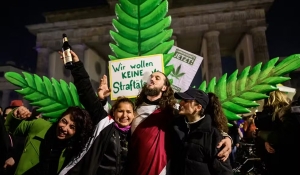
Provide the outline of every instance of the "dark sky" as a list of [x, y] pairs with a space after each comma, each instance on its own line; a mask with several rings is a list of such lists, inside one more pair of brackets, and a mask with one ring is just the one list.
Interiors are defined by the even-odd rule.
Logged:
[[[5, 6], [1, 5], [2, 9], [0, 13], [1, 17], [2, 17], [0, 30], [1, 34], [0, 47], [0, 65], [4, 64], [7, 60], [13, 60], [19, 65], [23, 65], [26, 67], [32, 67], [34, 70], [36, 59], [36, 53], [33, 49], [35, 45], [35, 37], [26, 30], [25, 25], [43, 23], [44, 19], [41, 13], [51, 11], [81, 7], [86, 7], [106, 3], [105, 0], [42, 0], [44, 1], [32, 0], [28, 1], [24, 0], [6, 1], [8, 4]], [[270, 57], [281, 56], [286, 56], [295, 53], [300, 53], [300, 16], [298, 7], [300, 3], [299, 0], [275, 0], [271, 9], [267, 15], [267, 21], [269, 25], [267, 32], [267, 38], [269, 47]]]

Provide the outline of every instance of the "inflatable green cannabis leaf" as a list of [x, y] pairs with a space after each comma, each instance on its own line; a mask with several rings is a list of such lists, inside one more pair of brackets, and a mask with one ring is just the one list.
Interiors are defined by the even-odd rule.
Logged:
[[164, 70], [166, 75], [169, 75], [173, 69], [173, 65], [167, 66], [168, 62], [173, 58], [174, 53], [167, 54], [174, 44], [174, 40], [170, 40], [173, 30], [169, 28], [171, 24], [171, 17], [169, 16], [165, 17], [168, 11], [168, 0], [119, 0], [115, 7], [115, 12], [118, 19], [113, 19], [112, 24], [116, 31], [110, 31], [110, 35], [115, 42], [115, 44], [110, 43], [110, 47], [116, 56], [108, 55], [111, 60], [141, 56], [151, 55], [158, 54], [163, 54], [164, 58], [164, 63], [165, 67]]
[[300, 54], [296, 54], [288, 57], [276, 65], [279, 59], [280, 58], [275, 58], [269, 61], [265, 64], [260, 63], [255, 66], [250, 70], [250, 66], [246, 67], [238, 76], [238, 70], [234, 71], [227, 79], [227, 74], [224, 74], [216, 83], [216, 78], [213, 78], [206, 87], [206, 81], [203, 81], [199, 88], [200, 89], [207, 92], [212, 92], [216, 94], [221, 101], [222, 107], [225, 114], [228, 120], [236, 120], [241, 118], [237, 114], [249, 113], [250, 111], [248, 108], [260, 106], [254, 101], [262, 99], [267, 98], [267, 93], [279, 89], [275, 86], [291, 78], [282, 76], [300, 67]]
[[42, 78], [35, 74], [31, 74], [23, 72], [24, 77], [20, 74], [13, 72], [5, 72], [5, 78], [11, 83], [23, 89], [15, 91], [22, 95], [23, 95], [25, 99], [29, 101], [32, 106], [37, 106], [39, 107], [38, 111], [42, 113], [44, 117], [57, 118], [70, 106], [82, 106], [79, 99], [75, 85], [72, 83], [67, 84], [67, 83], [61, 79], [59, 83], [56, 79], [52, 78], [52, 82], [48, 77], [43, 76], [43, 80]]
[[[265, 94], [278, 89], [275, 85], [290, 79], [291, 78], [282, 76], [300, 67], [300, 54], [295, 54], [285, 59], [276, 65], [279, 58], [275, 58], [262, 65], [262, 63], [256, 65], [250, 71], [250, 66], [246, 67], [238, 76], [238, 69], [227, 78], [227, 74], [224, 74], [217, 82], [214, 77], [207, 86], [205, 80], [199, 87], [199, 89], [209, 92], [213, 92], [220, 98], [226, 117], [230, 120], [236, 120], [240, 118], [237, 114], [247, 113], [250, 112], [248, 108], [259, 106], [255, 101], [269, 97]], [[41, 78], [37, 75], [23, 72], [23, 75], [13, 72], [8, 72], [4, 75], [6, 79], [13, 84], [21, 88], [20, 90], [15, 90], [19, 93], [24, 96], [25, 99], [29, 101], [31, 105], [39, 107], [38, 111], [42, 112], [43, 116], [55, 119], [59, 117], [63, 111], [64, 111], [70, 106], [81, 106], [78, 96], [76, 88], [73, 83], [68, 84], [62, 80], [59, 82], [52, 77], [52, 81], [46, 77]]]

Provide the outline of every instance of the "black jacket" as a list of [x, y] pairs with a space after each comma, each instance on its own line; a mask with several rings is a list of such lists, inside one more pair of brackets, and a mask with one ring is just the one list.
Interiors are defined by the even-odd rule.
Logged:
[[219, 151], [216, 147], [223, 137], [220, 131], [216, 128], [212, 126], [211, 121], [211, 117], [207, 114], [203, 119], [193, 124], [186, 124], [185, 117], [181, 116], [178, 117], [174, 120], [173, 127], [172, 146], [174, 151], [171, 160], [171, 174], [174, 175], [215, 175], [231, 175], [233, 174], [229, 159], [224, 162], [220, 161], [217, 156]]
[[299, 163], [294, 159], [297, 159], [300, 155], [299, 142], [300, 144], [300, 105], [298, 106], [293, 106], [291, 110], [285, 114], [282, 126], [278, 129], [270, 133], [268, 137], [268, 141], [273, 144], [276, 145], [275, 152], [275, 153], [278, 157], [278, 164], [281, 166], [275, 167], [277, 173], [273, 175], [290, 174], [295, 174], [295, 172], [299, 172]]
[[[120, 144], [119, 144], [118, 139], [112, 139], [121, 132], [114, 127], [114, 122], [112, 118], [108, 115], [103, 106], [106, 102], [101, 101], [96, 95], [90, 81], [89, 75], [84, 68], [83, 62], [78, 62], [74, 63], [74, 66], [72, 70], [72, 74], [74, 79], [74, 83], [77, 89], [80, 101], [89, 113], [95, 125], [95, 129], [94, 134], [87, 146], [87, 150], [83, 151], [80, 157], [74, 160], [65, 167], [60, 173], [60, 175], [66, 174], [73, 175], [94, 175], [99, 174], [103, 175], [110, 174], [110, 175], [117, 174], [121, 174], [124, 163], [123, 160], [121, 163], [117, 161], [118, 157], [117, 157]], [[116, 160], [109, 159], [114, 157]], [[100, 163], [103, 168], [98, 169], [100, 168]], [[112, 143], [116, 145], [111, 146]], [[116, 154], [115, 156], [109, 154]], [[102, 169], [101, 173], [98, 171]]]

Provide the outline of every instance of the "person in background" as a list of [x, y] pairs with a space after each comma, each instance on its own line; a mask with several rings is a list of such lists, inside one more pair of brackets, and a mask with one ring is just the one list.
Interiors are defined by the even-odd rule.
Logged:
[[256, 114], [250, 113], [252, 114], [244, 116], [245, 120], [243, 124], [243, 128], [244, 132], [243, 141], [244, 139], [247, 143], [251, 143], [255, 141], [254, 140], [256, 134], [256, 130], [257, 128], [255, 124], [255, 120]]
[[[9, 136], [9, 137], [11, 140], [11, 150], [12, 156], [15, 162], [15, 165], [8, 170], [10, 171], [6, 173], [10, 175], [14, 174], [15, 171], [18, 164], [20, 158], [23, 152], [25, 144], [25, 141], [26, 137], [22, 136], [15, 136], [11, 133], [8, 130]], [[4, 109], [4, 113], [3, 115], [5, 121], [6, 119], [6, 117], [13, 109], [23, 105], [23, 104], [22, 100], [12, 100], [10, 103], [10, 105]]]
[[278, 132], [283, 125], [284, 114], [281, 112], [285, 109], [290, 105], [290, 101], [288, 98], [286, 93], [278, 90], [269, 93], [269, 98], [265, 99], [265, 104], [264, 104], [262, 112], [256, 112], [255, 124], [258, 129], [257, 139], [256, 137], [257, 152], [265, 163], [268, 171], [270, 175], [273, 175], [277, 173], [277, 167], [282, 165], [279, 164], [278, 154], [276, 154], [276, 146], [278, 145], [268, 139], [268, 135], [272, 132]]
[[1, 116], [0, 118], [0, 151], [1, 149], [0, 158], [0, 174], [3, 175], [8, 175], [10, 171], [11, 172], [10, 168], [13, 166], [14, 166], [15, 162], [13, 158], [12, 151], [12, 146], [13, 146], [9, 135], [5, 128], [4, 124], [4, 120]]
[[274, 150], [278, 158], [278, 166], [275, 167], [274, 175], [293, 174], [298, 174], [299, 170], [299, 162], [292, 158], [292, 157], [296, 158], [300, 157], [300, 151], [299, 147], [300, 139], [300, 96], [298, 99], [287, 106], [282, 108], [278, 113], [282, 121], [282, 125], [276, 130], [274, 130], [267, 135], [267, 141], [275, 147]]

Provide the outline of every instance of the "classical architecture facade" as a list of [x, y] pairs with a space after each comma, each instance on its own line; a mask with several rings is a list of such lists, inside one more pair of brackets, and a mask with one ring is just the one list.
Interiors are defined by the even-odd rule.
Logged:
[[[173, 39], [175, 40], [175, 45], [181, 48], [204, 57], [204, 60], [201, 65], [201, 74], [200, 80], [210, 80], [214, 77], [219, 78], [225, 73], [222, 68], [222, 58], [226, 57], [230, 57], [236, 60], [234, 67], [240, 70], [247, 66], [252, 66], [260, 62], [265, 62], [269, 60], [268, 50], [265, 32], [267, 27], [266, 20], [266, 13], [272, 4], [273, 0], [185, 0], [169, 0], [169, 14], [172, 18]], [[114, 29], [111, 23], [115, 17], [114, 8], [118, 0], [107, 0], [108, 4], [102, 6], [45, 13], [46, 23], [27, 26], [28, 30], [37, 37], [36, 44], [36, 48], [38, 53], [36, 74], [43, 76], [53, 77], [57, 79], [63, 79], [67, 81], [72, 81], [69, 72], [65, 70], [57, 53], [61, 48], [62, 44], [62, 34], [67, 33], [72, 48], [79, 56], [84, 63], [96, 88], [101, 75], [107, 73], [108, 61], [108, 55], [113, 53], [108, 44], [113, 42], [108, 32]]]
[[[273, 0], [247, 0], [241, 1], [237, 0], [233, 1], [215, 0], [195, 0], [187, 2], [180, 0], [170, 0], [169, 15], [173, 16], [171, 26], [174, 30], [173, 38], [177, 46], [186, 50], [204, 57], [204, 61], [201, 66], [202, 77], [199, 78], [209, 80], [213, 77], [219, 78], [224, 72], [222, 70], [222, 57], [227, 56], [236, 58], [236, 64], [238, 69], [242, 69], [246, 66], [267, 61], [269, 58], [265, 32], [266, 28], [266, 24], [265, 15]], [[38, 53], [37, 66], [37, 74], [58, 78], [62, 78], [68, 81], [72, 80], [64, 70], [56, 52], [61, 49], [62, 41], [62, 33], [66, 33], [75, 52], [80, 56], [92, 77], [91, 79], [97, 82], [102, 74], [106, 73], [108, 57], [108, 55], [112, 53], [109, 47], [109, 43], [113, 42], [109, 34], [109, 30], [115, 30], [111, 24], [112, 19], [116, 17], [114, 13], [114, 7], [117, 0], [108, 0], [108, 5], [104, 6], [45, 13], [46, 23], [27, 26], [28, 30], [37, 36], [36, 44]], [[92, 58], [90, 55], [97, 56]]]

